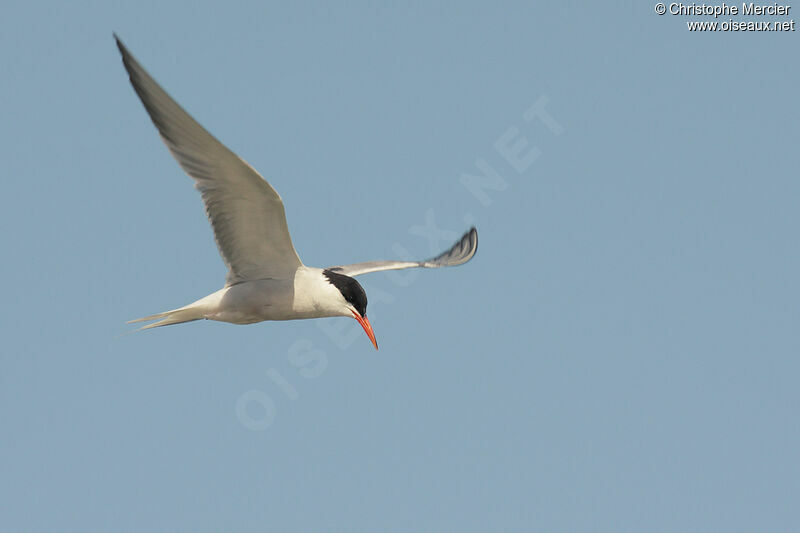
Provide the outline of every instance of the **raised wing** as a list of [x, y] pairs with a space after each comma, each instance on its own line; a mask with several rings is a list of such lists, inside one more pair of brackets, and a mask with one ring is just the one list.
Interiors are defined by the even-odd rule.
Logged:
[[195, 189], [200, 191], [219, 251], [228, 269], [226, 284], [230, 285], [244, 281], [269, 278], [283, 279], [292, 277], [297, 268], [302, 264], [292, 244], [281, 198], [256, 170], [212, 136], [169, 96], [133, 57], [116, 35], [114, 35], [131, 82], [166, 145], [186, 173], [195, 180]]
[[476, 254], [478, 243], [477, 230], [473, 227], [462, 236], [450, 249], [435, 257], [424, 261], [373, 261], [332, 267], [328, 269], [351, 277], [373, 272], [389, 270], [395, 270], [420, 267], [425, 268], [435, 268], [461, 265], [469, 261]]

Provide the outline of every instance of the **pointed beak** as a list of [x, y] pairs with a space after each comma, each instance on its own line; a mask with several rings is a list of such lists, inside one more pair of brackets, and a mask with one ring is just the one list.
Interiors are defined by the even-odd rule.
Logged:
[[366, 316], [360, 316], [357, 312], [353, 311], [352, 313], [355, 319], [358, 321], [373, 344], [376, 350], [378, 350], [378, 346], [376, 341], [374, 332], [370, 323]]

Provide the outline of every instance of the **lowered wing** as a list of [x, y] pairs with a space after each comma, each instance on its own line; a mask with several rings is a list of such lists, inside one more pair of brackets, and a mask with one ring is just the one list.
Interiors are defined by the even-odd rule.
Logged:
[[473, 227], [462, 236], [450, 249], [435, 257], [424, 261], [373, 261], [332, 267], [328, 269], [338, 273], [346, 275], [351, 277], [378, 271], [395, 270], [411, 268], [435, 268], [461, 265], [469, 261], [476, 254], [478, 243], [477, 230]]

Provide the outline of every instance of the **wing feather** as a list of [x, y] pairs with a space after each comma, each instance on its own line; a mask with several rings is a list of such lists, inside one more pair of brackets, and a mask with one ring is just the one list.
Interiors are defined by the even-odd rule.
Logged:
[[478, 243], [477, 231], [473, 226], [449, 249], [436, 257], [422, 261], [374, 261], [331, 267], [329, 269], [351, 277], [373, 272], [391, 270], [397, 270], [411, 268], [435, 268], [455, 266], [468, 262], [476, 254]]
[[228, 269], [226, 281], [227, 285], [249, 280], [271, 278], [290, 278], [302, 263], [292, 244], [281, 197], [255, 169], [216, 139], [187, 113], [178, 103], [169, 96], [135, 59], [115, 34], [116, 41], [133, 87], [168, 148], [183, 169], [195, 182], [195, 187], [201, 194], [220, 254]]

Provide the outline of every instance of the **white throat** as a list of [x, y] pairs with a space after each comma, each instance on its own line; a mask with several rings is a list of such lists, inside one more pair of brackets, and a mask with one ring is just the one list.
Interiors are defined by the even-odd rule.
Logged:
[[293, 311], [301, 318], [313, 318], [343, 316], [352, 317], [349, 305], [344, 298], [338, 288], [331, 284], [323, 273], [323, 269], [301, 266], [297, 271], [294, 278], [294, 290]]

